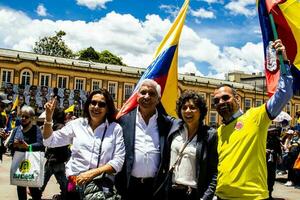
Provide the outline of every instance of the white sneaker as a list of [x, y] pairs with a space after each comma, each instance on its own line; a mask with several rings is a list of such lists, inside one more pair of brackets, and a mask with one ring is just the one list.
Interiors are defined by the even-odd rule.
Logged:
[[283, 185], [288, 186], [294, 186], [293, 182], [292, 181], [288, 181]]

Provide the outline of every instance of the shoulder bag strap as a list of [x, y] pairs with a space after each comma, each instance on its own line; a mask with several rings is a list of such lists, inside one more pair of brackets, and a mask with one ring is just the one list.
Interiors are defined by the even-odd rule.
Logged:
[[176, 166], [182, 157], [183, 156], [183, 152], [187, 145], [192, 141], [196, 134], [196, 132], [190, 139], [185, 142], [180, 151], [176, 159], [176, 160], [172, 166], [168, 171], [166, 177], [159, 187], [157, 188], [153, 194], [154, 198], [157, 194], [162, 188], [166, 183], [170, 177], [173, 173], [173, 171]]
[[107, 125], [106, 125], [102, 136], [100, 145], [99, 150], [98, 160], [97, 163], [97, 167], [99, 167], [99, 164], [101, 156], [102, 146], [103, 142], [107, 129]]

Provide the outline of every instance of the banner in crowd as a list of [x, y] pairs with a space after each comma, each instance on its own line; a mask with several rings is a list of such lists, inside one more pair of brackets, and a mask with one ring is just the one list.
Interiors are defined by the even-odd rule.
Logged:
[[278, 61], [277, 63], [276, 60], [274, 49], [271, 48], [271, 43], [274, 39], [274, 37], [271, 26], [271, 22], [269, 17], [269, 13], [273, 15], [274, 20], [279, 39], [281, 39], [286, 48], [287, 55], [290, 62], [292, 66], [291, 70], [294, 78], [294, 90], [298, 90], [300, 87], [300, 51], [299, 53], [300, 45], [300, 0], [257, 0], [258, 7], [258, 11], [263, 40], [264, 50], [265, 63], [265, 67], [267, 86], [267, 91], [269, 96], [272, 96], [276, 90], [277, 85], [280, 73]]
[[161, 102], [165, 110], [168, 114], [172, 116], [176, 116], [175, 107], [176, 109], [176, 101], [178, 96], [177, 92], [178, 88], [178, 48], [179, 40], [184, 23], [189, 3], [189, 0], [186, 0], [183, 5], [179, 13], [171, 27], [166, 35], [158, 47], [154, 55], [154, 58], [152, 62], [148, 67], [137, 84], [137, 85], [129, 99], [127, 100], [119, 112], [117, 118], [121, 117], [121, 116], [126, 114], [132, 110], [137, 107], [137, 90], [144, 79], [152, 79], [156, 81], [161, 87]]

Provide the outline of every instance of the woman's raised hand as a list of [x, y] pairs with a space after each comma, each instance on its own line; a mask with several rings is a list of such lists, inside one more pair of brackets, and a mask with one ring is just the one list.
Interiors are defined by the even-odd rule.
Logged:
[[55, 109], [56, 108], [57, 100], [56, 98], [53, 98], [44, 105], [46, 114], [46, 121], [52, 121], [52, 117]]

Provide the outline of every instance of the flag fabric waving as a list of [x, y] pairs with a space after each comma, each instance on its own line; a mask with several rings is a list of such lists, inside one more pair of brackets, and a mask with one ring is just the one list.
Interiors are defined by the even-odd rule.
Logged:
[[117, 119], [122, 116], [129, 112], [137, 106], [137, 90], [139, 87], [141, 82], [146, 79], [152, 79], [156, 81], [161, 87], [161, 101], [162, 105], [167, 113], [172, 116], [176, 116], [176, 110], [175, 112], [176, 105], [178, 85], [178, 45], [180, 36], [184, 23], [189, 3], [189, 0], [186, 0], [183, 5], [179, 13], [168, 32], [158, 47], [154, 54], [154, 58], [152, 62], [148, 67], [138, 82], [133, 92], [133, 93], [120, 110], [116, 117]]
[[298, 90], [300, 87], [300, 11], [300, 4], [299, 0], [258, 0], [258, 9], [259, 17], [262, 33], [264, 47], [265, 63], [266, 78], [267, 84], [267, 89], [269, 96], [273, 95], [276, 89], [279, 77], [280, 71], [273, 51], [270, 47], [270, 41], [274, 41], [274, 36], [271, 27], [271, 23], [269, 17], [270, 12], [273, 16], [274, 20], [278, 34], [278, 36], [282, 41], [286, 48], [287, 55], [289, 59], [292, 66], [291, 71], [293, 75], [294, 79], [294, 90]]

